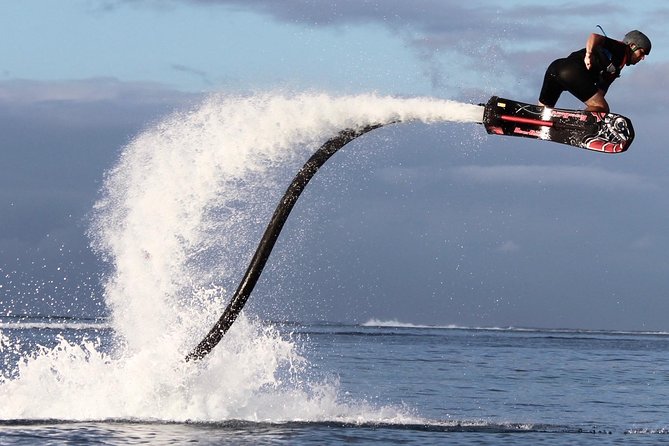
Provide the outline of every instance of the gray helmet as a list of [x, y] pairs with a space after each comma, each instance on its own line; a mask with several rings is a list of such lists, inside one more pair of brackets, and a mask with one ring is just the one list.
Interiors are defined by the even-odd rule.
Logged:
[[623, 42], [627, 44], [632, 44], [644, 50], [646, 55], [650, 54], [651, 48], [651, 41], [646, 35], [641, 32], [637, 30], [633, 30], [624, 35]]

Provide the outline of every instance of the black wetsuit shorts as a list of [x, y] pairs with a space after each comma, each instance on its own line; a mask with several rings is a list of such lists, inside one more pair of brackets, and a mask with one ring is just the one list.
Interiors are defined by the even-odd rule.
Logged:
[[572, 56], [555, 60], [549, 66], [546, 71], [539, 99], [541, 103], [549, 107], [554, 107], [563, 91], [568, 91], [581, 101], [585, 102], [599, 91], [597, 76], [593, 78], [593, 73], [588, 71], [583, 60]]

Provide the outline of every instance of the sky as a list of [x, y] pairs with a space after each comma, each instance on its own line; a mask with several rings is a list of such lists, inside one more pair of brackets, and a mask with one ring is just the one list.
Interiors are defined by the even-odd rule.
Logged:
[[[270, 263], [248, 309], [269, 319], [327, 320], [360, 323], [372, 318], [421, 324], [669, 331], [669, 251], [666, 165], [669, 160], [663, 138], [669, 95], [662, 87], [669, 74], [666, 24], [669, 14], [666, 2], [592, 2], [556, 1], [538, 6], [534, 1], [417, 1], [202, 0], [24, 0], [0, 5], [0, 272], [0, 314], [21, 313], [61, 316], [100, 315], [106, 311], [99, 284], [104, 271], [86, 236], [92, 208], [106, 173], [132, 138], [170, 112], [184, 108], [213, 93], [250, 94], [267, 91], [323, 91], [336, 95], [374, 92], [405, 97], [431, 96], [477, 104], [494, 95], [535, 103], [547, 64], [584, 46], [588, 35], [600, 25], [610, 37], [620, 38], [631, 29], [642, 29], [655, 44], [649, 58], [625, 69], [607, 96], [612, 110], [633, 119], [638, 138], [625, 154], [608, 156], [547, 143], [489, 136], [475, 124], [405, 125], [375, 131], [386, 146], [384, 153], [361, 162], [351, 156], [368, 138], [337, 154], [340, 169], [310, 184], [305, 206], [287, 225], [285, 241], [305, 219], [311, 231], [294, 243], [278, 243], [276, 258], [293, 260]], [[577, 108], [581, 104], [565, 95], [558, 106]], [[335, 180], [341, 188], [325, 187]], [[281, 308], [290, 299], [290, 312]]]

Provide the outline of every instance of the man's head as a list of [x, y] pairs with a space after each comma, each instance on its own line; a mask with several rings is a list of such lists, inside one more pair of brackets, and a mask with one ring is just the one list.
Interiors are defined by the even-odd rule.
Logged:
[[651, 40], [644, 34], [637, 30], [633, 30], [624, 35], [623, 42], [625, 43], [631, 48], [632, 55], [627, 64], [633, 65], [644, 59], [651, 51]]

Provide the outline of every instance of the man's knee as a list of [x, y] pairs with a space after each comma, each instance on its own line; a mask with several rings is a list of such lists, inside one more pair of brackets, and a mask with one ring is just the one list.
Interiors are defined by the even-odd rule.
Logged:
[[585, 102], [587, 112], [588, 111], [598, 111], [608, 113], [609, 111], [609, 106], [606, 100], [602, 91], [598, 91], [598, 92]]

